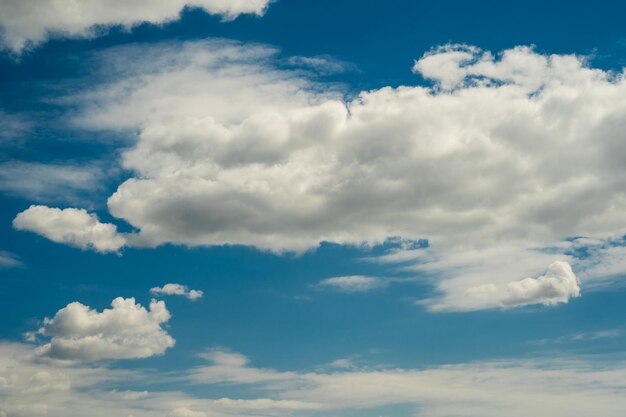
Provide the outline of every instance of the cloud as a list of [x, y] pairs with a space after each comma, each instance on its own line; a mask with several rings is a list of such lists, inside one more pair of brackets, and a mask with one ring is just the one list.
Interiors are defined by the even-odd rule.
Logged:
[[[419, 415], [438, 417], [500, 417], [505, 409], [509, 417], [587, 417], [594, 414], [609, 417], [622, 417], [626, 401], [623, 384], [626, 373], [626, 365], [620, 360], [611, 361], [609, 365], [597, 360], [581, 357], [566, 360], [550, 358], [534, 360], [522, 359], [441, 365], [423, 369], [377, 366], [325, 371], [282, 371], [253, 367], [250, 360], [241, 354], [213, 351], [218, 361], [176, 374], [158, 373], [136, 367], [125, 369], [121, 367], [108, 368], [99, 364], [78, 364], [63, 367], [57, 363], [36, 360], [29, 345], [0, 342], [0, 411], [8, 416], [31, 417], [45, 415], [49, 417], [107, 417], [111, 415], [143, 417], [209, 415], [213, 417], [239, 417], [249, 415], [280, 417], [305, 413], [314, 417], [334, 415], [338, 417], [371, 412], [388, 413], [400, 405]], [[233, 397], [212, 399], [207, 384], [222, 388], [226, 383]], [[186, 394], [185, 389], [191, 389], [195, 395]]]
[[125, 245], [126, 241], [123, 235], [119, 234], [115, 225], [100, 222], [97, 216], [82, 209], [67, 208], [61, 209], [38, 205], [32, 205], [26, 210], [18, 214], [13, 221], [13, 226], [18, 230], [30, 231], [41, 235], [55, 242], [63, 243], [83, 249], [92, 249], [98, 252], [117, 252]]
[[262, 15], [268, 6], [270, 0], [175, 0], [156, 2], [149, 0], [136, 0], [132, 2], [120, 1], [113, 3], [102, 0], [83, 2], [77, 2], [70, 0], [34, 0], [26, 4], [20, 0], [7, 0], [0, 3], [0, 30], [2, 45], [6, 49], [18, 53], [44, 42], [50, 37], [58, 38], [63, 37], [78, 38], [93, 37], [106, 31], [110, 26], [119, 26], [129, 29], [142, 23], [161, 24], [176, 20], [184, 8], [199, 8], [210, 14], [222, 16], [223, 20], [232, 20], [242, 14]]
[[53, 319], [46, 318], [42, 327], [32, 334], [36, 337], [50, 338], [49, 342], [38, 348], [38, 354], [43, 357], [68, 361], [94, 361], [106, 359], [124, 359], [143, 358], [162, 354], [176, 342], [161, 326], [171, 318], [164, 301], [152, 301], [147, 309], [135, 302], [134, 298], [125, 299], [119, 296], [111, 302], [112, 309], [105, 309], [100, 313], [78, 302], [71, 303], [57, 312]]
[[156, 296], [163, 295], [179, 295], [184, 296], [191, 300], [195, 300], [203, 297], [203, 291], [199, 290], [191, 290], [186, 286], [179, 284], [173, 283], [169, 283], [161, 287], [154, 287], [150, 289], [151, 293]]
[[286, 61], [288, 65], [300, 68], [308, 69], [312, 70], [316, 73], [323, 75], [335, 74], [342, 73], [354, 70], [354, 65], [338, 60], [332, 56], [323, 55], [319, 56], [310, 57], [302, 56], [297, 56], [289, 57]]
[[0, 145], [6, 145], [12, 143], [19, 143], [25, 134], [31, 131], [32, 127], [31, 123], [22, 115], [18, 115], [7, 113], [1, 110], [0, 111], [0, 123], [3, 127], [0, 132]]
[[0, 269], [4, 268], [8, 268], [17, 267], [22, 265], [22, 263], [19, 258], [14, 254], [10, 252], [4, 251], [0, 251]]
[[372, 277], [357, 275], [351, 276], [344, 276], [328, 278], [320, 281], [318, 285], [322, 287], [332, 288], [345, 293], [366, 292], [388, 285], [384, 280], [376, 277]]
[[80, 202], [84, 195], [98, 189], [104, 175], [100, 168], [96, 166], [89, 166], [85, 167], [70, 165], [57, 165], [29, 162], [10, 161], [0, 164], [0, 191], [34, 201], [43, 201], [48, 202], [53, 201]]
[[533, 304], [555, 305], [561, 303], [567, 303], [571, 298], [580, 297], [580, 289], [577, 279], [568, 262], [558, 261], [550, 265], [547, 273], [537, 278], [527, 278], [517, 281], [508, 282], [502, 289], [493, 284], [487, 284], [476, 287], [468, 288], [467, 297], [481, 298], [486, 303], [493, 303], [498, 306], [511, 307]]
[[622, 136], [626, 115], [626, 81], [623, 73], [593, 69], [585, 59], [574, 55], [544, 55], [526, 47], [511, 48], [497, 55], [469, 46], [451, 45], [432, 50], [416, 61], [414, 69], [435, 85], [388, 87], [363, 92], [346, 102], [337, 87], [315, 83], [297, 71], [280, 70], [276, 64], [276, 49], [225, 41], [210, 41], [121, 48], [102, 54], [103, 67], [116, 69], [117, 79], [72, 99], [82, 110], [73, 121], [83, 128], [139, 132], [135, 146], [123, 152], [122, 165], [134, 175], [120, 185], [107, 201], [110, 214], [132, 225], [139, 232], [127, 240], [131, 246], [240, 244], [277, 252], [303, 252], [325, 241], [341, 244], [378, 244], [390, 237], [429, 241], [428, 258], [416, 259], [415, 271], [432, 275], [439, 299], [448, 310], [480, 309], [487, 306], [465, 296], [470, 288], [491, 284], [497, 287], [529, 277], [538, 277], [555, 261], [571, 262], [570, 255], [542, 250], [573, 236], [601, 237], [626, 231], [626, 158]]
[[[423, 416], [468, 417], [500, 417], [504, 408], [511, 417], [521, 416], [581, 417], [600, 412], [595, 408], [601, 403], [602, 415], [621, 416], [618, 403], [624, 402], [621, 396], [623, 390], [619, 388], [622, 375], [621, 367], [595, 368], [576, 360], [524, 360], [481, 362], [468, 364], [438, 366], [425, 369], [385, 368], [375, 367], [326, 372], [297, 372], [255, 368], [249, 365], [250, 361], [244, 357], [239, 361], [219, 362], [194, 369], [189, 376], [193, 382], [211, 384], [254, 384], [255, 392], [264, 391], [279, 398], [317, 406], [325, 416], [333, 409], [333, 415], [375, 408], [379, 410], [401, 404], [412, 406]], [[562, 400], [566, 398], [575, 398], [572, 402]], [[619, 391], [611, 391], [612, 386]], [[555, 378], [560, 384], [554, 384]]]
[[183, 407], [175, 409], [171, 412], [170, 417], [204, 417], [207, 415], [203, 412], [194, 411], [184, 407]]

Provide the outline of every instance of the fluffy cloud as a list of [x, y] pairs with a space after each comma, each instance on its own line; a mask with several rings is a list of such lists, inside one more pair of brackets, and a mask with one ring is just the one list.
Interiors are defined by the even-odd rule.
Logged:
[[508, 307], [532, 304], [539, 304], [552, 305], [560, 303], [566, 303], [572, 298], [580, 296], [580, 288], [576, 277], [568, 263], [557, 261], [550, 265], [546, 274], [536, 278], [527, 278], [517, 281], [509, 282], [502, 289], [492, 283], [470, 288], [466, 291], [468, 297], [482, 298], [485, 302]]
[[173, 346], [175, 341], [161, 326], [170, 319], [170, 314], [163, 301], [152, 301], [148, 309], [135, 302], [134, 298], [126, 299], [119, 297], [111, 302], [112, 307], [100, 313], [78, 302], [71, 303], [57, 312], [53, 319], [46, 318], [43, 326], [32, 336], [50, 338], [49, 342], [38, 349], [39, 355], [54, 359], [70, 361], [93, 361], [105, 359], [121, 359], [144, 358], [164, 353], [166, 349]]
[[208, 13], [222, 16], [224, 20], [231, 20], [242, 14], [251, 14], [262, 15], [269, 4], [269, 0], [183, 0], [153, 1], [149, 0], [119, 1], [108, 1], [98, 0], [76, 2], [71, 0], [34, 0], [27, 3], [20, 0], [7, 0], [0, 3], [0, 23], [1, 45], [16, 53], [45, 41], [50, 37], [91, 37], [103, 32], [110, 26], [118, 25], [128, 29], [143, 23], [161, 24], [177, 19], [180, 13], [185, 7], [200, 8]]
[[[432, 258], [414, 268], [441, 278], [436, 284], [446, 309], [475, 309], [487, 306], [467, 298], [468, 289], [488, 284], [501, 285], [540, 275], [555, 261], [571, 261], [567, 255], [539, 250], [571, 236], [604, 236], [626, 230], [626, 156], [622, 134], [626, 120], [626, 82], [623, 74], [591, 68], [584, 59], [573, 55], [544, 55], [522, 46], [495, 55], [470, 46], [447, 46], [429, 52], [416, 62], [414, 69], [435, 85], [387, 88], [364, 92], [345, 103], [333, 86], [319, 85], [295, 73], [277, 69], [272, 63], [276, 52], [270, 48], [219, 41], [118, 49], [102, 55], [120, 75], [118, 80], [74, 98], [84, 109], [74, 122], [85, 128], [139, 131], [137, 144], [123, 153], [123, 166], [136, 174], [120, 185], [107, 201], [110, 213], [138, 229], [128, 244], [150, 247], [166, 243], [193, 245], [243, 244], [278, 252], [308, 250], [323, 241], [345, 244], [378, 243], [393, 235], [406, 239], [429, 239]], [[438, 267], [469, 264], [469, 271]]]
[[324, 287], [333, 288], [342, 292], [350, 293], [361, 292], [367, 292], [386, 285], [386, 284], [382, 279], [375, 277], [362, 276], [358, 275], [352, 276], [344, 276], [325, 279], [319, 282], [319, 286]]
[[155, 287], [150, 289], [151, 293], [156, 296], [161, 295], [179, 295], [184, 296], [191, 300], [195, 300], [201, 298], [203, 295], [203, 291], [199, 290], [191, 290], [186, 286], [179, 284], [173, 283], [169, 283], [161, 287]]
[[34, 205], [18, 214], [12, 223], [16, 229], [30, 231], [42, 235], [55, 242], [66, 244], [84, 249], [91, 249], [101, 252], [116, 252], [125, 245], [126, 241], [124, 237], [117, 232], [117, 227], [112, 224], [100, 222], [97, 216], [82, 209], [69, 208], [65, 209], [51, 208], [46, 206]]

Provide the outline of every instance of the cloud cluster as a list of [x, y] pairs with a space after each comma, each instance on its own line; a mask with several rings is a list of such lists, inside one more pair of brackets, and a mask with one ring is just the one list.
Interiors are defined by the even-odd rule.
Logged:
[[36, 338], [50, 338], [49, 342], [38, 348], [38, 354], [43, 357], [67, 361], [94, 361], [106, 359], [121, 359], [144, 358], [162, 354], [176, 342], [161, 326], [171, 318], [164, 301], [152, 301], [147, 309], [135, 302], [134, 298], [125, 299], [120, 296], [111, 302], [112, 308], [99, 312], [78, 302], [71, 303], [57, 312], [53, 318], [46, 318], [42, 327], [29, 336]]
[[38, 205], [33, 205], [26, 210], [18, 214], [13, 221], [13, 226], [18, 230], [30, 231], [41, 235], [55, 242], [62, 243], [84, 249], [92, 249], [99, 252], [118, 252], [126, 243], [125, 237], [117, 232], [117, 227], [112, 224], [100, 222], [97, 216], [93, 214], [89, 214], [86, 210], [73, 208], [61, 209]]
[[111, 26], [119, 26], [129, 29], [142, 23], [161, 24], [177, 19], [184, 8], [199, 8], [211, 14], [221, 16], [225, 20], [232, 20], [242, 14], [262, 15], [269, 4], [269, 0], [179, 0], [157, 1], [146, 0], [122, 1], [118, 0], [114, 1], [94, 0], [87, 1], [59, 0], [32, 0], [26, 3], [20, 0], [5, 0], [0, 3], [0, 46], [16, 53], [44, 42], [50, 37], [92, 37], [104, 32]]
[[191, 300], [196, 300], [203, 297], [203, 291], [190, 289], [187, 286], [175, 283], [168, 283], [161, 287], [154, 287], [150, 289], [151, 293], [156, 296], [163, 295], [177, 295], [184, 296]]
[[[622, 133], [626, 119], [626, 82], [623, 74], [591, 68], [585, 59], [572, 55], [544, 55], [522, 46], [494, 55], [474, 47], [451, 45], [430, 51], [416, 62], [414, 69], [435, 85], [389, 88], [363, 92], [346, 103], [332, 86], [319, 85], [297, 73], [278, 69], [273, 63], [276, 52], [268, 47], [223, 41], [117, 48], [101, 59], [124, 63], [117, 79], [74, 99], [83, 109], [74, 122], [85, 128], [139, 131], [136, 145], [123, 153], [122, 164], [135, 175], [122, 183], [108, 200], [109, 213], [138, 229], [138, 234], [126, 238], [129, 245], [152, 246], [168, 243], [191, 245], [241, 244], [278, 252], [308, 250], [323, 241], [345, 244], [380, 243], [392, 235], [406, 239], [428, 239], [436, 261], [415, 268], [438, 273], [444, 280], [436, 284], [448, 309], [467, 309], [467, 290], [487, 284], [498, 285], [540, 275], [555, 261], [570, 261], [568, 256], [538, 250], [571, 236], [606, 236], [626, 229], [626, 156]], [[435, 270], [435, 265], [461, 265], [460, 259], [470, 260], [477, 253], [483, 262], [470, 261], [471, 278], [461, 269]], [[474, 301], [471, 310], [488, 306]], [[521, 258], [529, 259], [528, 266], [516, 260]]]

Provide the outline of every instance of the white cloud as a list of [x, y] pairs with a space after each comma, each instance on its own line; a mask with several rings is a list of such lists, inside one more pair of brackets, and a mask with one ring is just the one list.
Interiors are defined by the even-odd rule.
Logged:
[[318, 285], [322, 287], [334, 288], [339, 291], [349, 293], [362, 292], [366, 292], [388, 285], [385, 281], [380, 278], [357, 275], [351, 276], [344, 276], [328, 278], [320, 281]]
[[170, 319], [170, 314], [163, 301], [152, 301], [148, 309], [135, 302], [134, 298], [126, 299], [119, 297], [111, 302], [112, 309], [105, 309], [100, 313], [78, 302], [71, 303], [57, 312], [53, 319], [46, 318], [43, 326], [33, 334], [37, 337], [51, 338], [49, 342], [38, 348], [38, 355], [45, 357], [68, 361], [93, 361], [105, 359], [120, 359], [143, 358], [162, 354], [176, 342], [161, 326]]
[[63, 243], [83, 249], [92, 249], [99, 252], [117, 252], [125, 245], [126, 241], [123, 235], [119, 234], [115, 225], [100, 222], [97, 216], [82, 209], [69, 208], [65, 209], [51, 208], [46, 206], [32, 205], [26, 210], [18, 214], [13, 221], [13, 225], [16, 229], [30, 231], [41, 235], [55, 242]]
[[535, 304], [554, 305], [560, 303], [567, 303], [569, 299], [581, 296], [577, 279], [568, 262], [558, 261], [550, 265], [547, 272], [538, 278], [527, 278], [517, 281], [512, 281], [501, 287], [491, 284], [485, 284], [476, 287], [472, 287], [467, 290], [467, 296], [471, 298], [478, 298], [488, 305], [492, 303], [498, 306], [511, 307]]
[[175, 409], [171, 412], [170, 417], [206, 417], [206, 414], [204, 412], [194, 411], [184, 407], [183, 407]]
[[[622, 417], [626, 402], [623, 382], [626, 377], [626, 364], [618, 360], [607, 363], [581, 358], [567, 360], [559, 359], [492, 361], [435, 366], [424, 369], [381, 367], [343, 369], [339, 371], [294, 372], [252, 367], [245, 356], [224, 352], [213, 355], [221, 361], [191, 370], [187, 378], [179, 374], [155, 373], [142, 368], [125, 369], [117, 367], [113, 369], [93, 364], [68, 366], [33, 360], [31, 349], [24, 345], [1, 342], [0, 347], [0, 413], [13, 417], [85, 417], [131, 416], [140, 417], [167, 416], [177, 417], [190, 416], [232, 417], [255, 416], [280, 417], [304, 413], [313, 417], [354, 415], [373, 408], [378, 412], [388, 412], [401, 405], [421, 415], [431, 417], [500, 417], [505, 409], [509, 417], [587, 417], [594, 414], [609, 417]], [[206, 389], [206, 384], [229, 385], [228, 390], [236, 395], [231, 398], [210, 398], [205, 394], [215, 391]], [[130, 386], [134, 390], [115, 391], [110, 388]], [[197, 394], [188, 396], [181, 388], [191, 388]], [[160, 390], [145, 390], [152, 384]]]
[[81, 202], [81, 196], [99, 189], [99, 183], [104, 175], [98, 166], [89, 166], [83, 167], [71, 165], [57, 165], [29, 162], [10, 161], [10, 162], [0, 163], [0, 191], [34, 201], [60, 201]]
[[542, 274], [554, 261], [571, 261], [569, 256], [539, 250], [571, 236], [604, 236], [626, 230], [626, 155], [622, 141], [626, 110], [626, 82], [623, 74], [594, 69], [583, 59], [572, 55], [544, 55], [522, 46], [495, 56], [471, 46], [449, 46], [433, 50], [417, 61], [414, 69], [435, 82], [435, 87], [387, 87], [363, 93], [346, 103], [332, 87], [315, 84], [298, 73], [280, 70], [273, 65], [274, 49], [222, 41], [119, 48], [103, 55], [103, 59], [123, 64], [118, 80], [73, 100], [83, 107], [75, 122], [86, 128], [140, 131], [136, 145], [123, 154], [123, 166], [135, 173], [108, 198], [109, 212], [139, 230], [128, 243], [134, 246], [152, 246], [168, 243], [191, 245], [243, 244], [274, 251], [306, 251], [324, 241], [346, 244], [379, 243], [391, 236], [412, 240], [429, 239], [428, 264], [415, 267], [436, 277], [442, 309], [478, 309], [487, 306], [465, 296], [470, 288], [491, 284], [498, 286]]
[[202, 9], [208, 13], [221, 16], [225, 20], [231, 20], [242, 14], [262, 15], [269, 4], [269, 0], [179, 0], [157, 1], [148, 0], [114, 1], [95, 0], [78, 2], [70, 0], [32, 0], [27, 3], [20, 0], [5, 0], [0, 3], [0, 30], [2, 46], [16, 53], [46, 41], [50, 37], [92, 37], [102, 33], [110, 26], [120, 26], [129, 29], [142, 23], [163, 24], [177, 19], [185, 7]]
[[591, 415], [621, 416], [620, 404], [624, 403], [622, 381], [624, 372], [621, 365], [595, 368], [588, 363], [577, 361], [554, 360], [532, 361], [528, 360], [483, 362], [433, 367], [426, 369], [383, 368], [342, 370], [337, 372], [289, 372], [251, 367], [245, 358], [228, 364], [216, 363], [195, 369], [190, 376], [194, 382], [212, 384], [254, 384], [255, 391], [263, 390], [279, 398], [316, 406], [325, 415], [332, 414], [342, 415], [342, 411], [365, 410], [403, 404], [413, 406], [423, 416], [469, 417], [498, 417], [507, 409], [507, 416], [585, 417]]
[[151, 293], [156, 296], [161, 295], [179, 295], [184, 296], [191, 300], [195, 300], [201, 298], [203, 295], [203, 291], [199, 290], [191, 290], [186, 286], [179, 284], [173, 283], [169, 283], [161, 287], [155, 287], [150, 289]]

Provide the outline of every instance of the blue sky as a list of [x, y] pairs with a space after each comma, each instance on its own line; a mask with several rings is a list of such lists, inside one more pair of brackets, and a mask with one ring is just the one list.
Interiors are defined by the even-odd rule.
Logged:
[[134, 1], [117, 3], [38, 0], [28, 7], [15, 0], [0, 0], [0, 417], [63, 416], [179, 417], [304, 416], [474, 417], [509, 416], [623, 416], [626, 395], [624, 276], [626, 265], [626, 156], [623, 145], [626, 122], [626, 40], [618, 2], [526, 2], [518, 4], [452, 2], [261, 0]]

